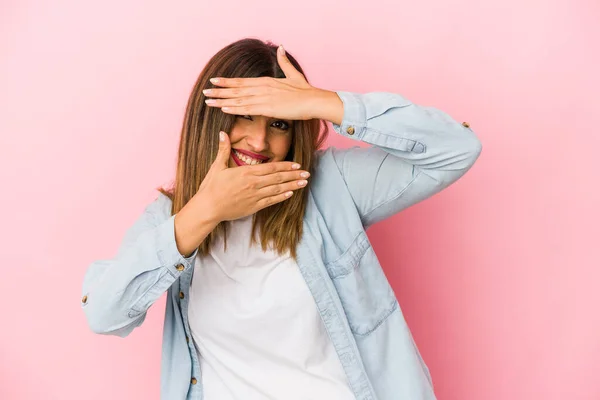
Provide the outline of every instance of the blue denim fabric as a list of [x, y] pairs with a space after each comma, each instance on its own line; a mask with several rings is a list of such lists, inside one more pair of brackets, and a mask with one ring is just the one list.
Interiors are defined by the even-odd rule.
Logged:
[[[443, 190], [464, 175], [479, 157], [482, 145], [468, 125], [459, 123], [440, 110], [415, 104], [398, 94], [386, 92], [356, 93], [337, 91], [345, 107], [342, 125], [333, 124], [335, 133], [373, 146], [356, 146], [346, 149], [330, 148], [318, 151], [309, 189], [309, 199], [304, 219], [304, 233], [297, 250], [299, 268], [312, 295], [356, 398], [360, 400], [434, 400], [435, 396], [431, 376], [416, 346], [394, 293], [383, 271], [366, 234], [366, 228]], [[95, 261], [89, 265], [84, 278], [81, 303], [91, 330], [97, 333], [125, 337], [144, 322], [147, 309], [167, 291], [167, 298], [164, 324], [161, 378], [161, 400], [189, 399], [203, 400], [202, 373], [191, 336], [188, 319], [188, 296], [196, 252], [186, 259], [177, 250], [174, 235], [174, 216], [170, 215], [171, 201], [160, 193], [127, 232], [115, 258]]]

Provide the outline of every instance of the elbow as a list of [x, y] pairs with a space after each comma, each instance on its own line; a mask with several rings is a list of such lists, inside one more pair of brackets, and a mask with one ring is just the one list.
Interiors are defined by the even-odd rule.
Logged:
[[102, 314], [93, 309], [95, 307], [84, 306], [84, 311], [88, 327], [93, 333], [98, 334], [110, 334], [112, 330], [111, 330], [107, 319], [102, 316]]
[[468, 141], [464, 141], [452, 151], [447, 163], [443, 167], [433, 171], [424, 171], [435, 180], [438, 182], [440, 190], [454, 183], [468, 172], [474, 165], [480, 156], [482, 149], [482, 144], [476, 137], [472, 136]]
[[91, 331], [96, 334], [105, 335], [111, 335], [113, 331], [109, 328], [108, 324], [104, 323], [102, 320], [98, 319], [92, 318], [88, 316], [87, 319], [88, 326]]
[[468, 168], [466, 169], [470, 169], [475, 163], [480, 156], [480, 155], [482, 151], [482, 145], [481, 141], [477, 138], [473, 138], [473, 139], [469, 145], [467, 152]]
[[100, 310], [96, 307], [89, 305], [85, 305], [83, 307], [88, 327], [92, 332], [96, 334], [107, 335], [111, 335], [115, 330], [113, 327], [113, 322], [111, 318], [109, 318], [106, 312]]
[[480, 140], [476, 137], [473, 140], [472, 150], [471, 151], [474, 161], [478, 159], [482, 151], [482, 144]]
[[127, 305], [115, 289], [114, 285], [107, 285], [102, 276], [107, 271], [107, 264], [102, 262], [95, 262], [88, 270], [85, 275], [82, 290], [82, 297], [80, 301], [81, 307], [84, 313], [88, 327], [94, 333], [104, 335], [112, 335], [124, 337], [131, 332], [128, 328], [133, 322], [128, 313]]
[[82, 301], [82, 305], [88, 326], [91, 331], [96, 334], [122, 337], [126, 337], [132, 332], [134, 328], [140, 325], [144, 318], [145, 314], [135, 319], [130, 318], [124, 313], [116, 307], [110, 307], [105, 304], [91, 304], [84, 295], [85, 302]]
[[472, 135], [466, 139], [461, 142], [459, 146], [456, 147], [454, 153], [455, 158], [454, 159], [455, 166], [464, 173], [468, 171], [473, 166], [480, 156], [482, 149], [482, 143], [476, 136]]
[[482, 151], [482, 142], [470, 128], [468, 124], [463, 123], [463, 125], [470, 134], [467, 138], [468, 139], [464, 146], [465, 151], [470, 162], [468, 167], [472, 166], [479, 157]]

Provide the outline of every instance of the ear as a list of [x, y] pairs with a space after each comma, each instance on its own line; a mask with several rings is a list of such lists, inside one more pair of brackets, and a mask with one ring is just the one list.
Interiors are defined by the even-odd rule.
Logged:
[[306, 82], [306, 80], [301, 72], [296, 69], [289, 60], [282, 45], [280, 45], [277, 51], [277, 56], [278, 62], [287, 79], [288, 78], [294, 80], [300, 80]]

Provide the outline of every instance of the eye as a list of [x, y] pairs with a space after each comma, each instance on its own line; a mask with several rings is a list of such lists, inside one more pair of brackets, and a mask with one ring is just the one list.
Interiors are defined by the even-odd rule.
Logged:
[[[289, 130], [290, 126], [289, 125], [286, 121], [280, 120], [276, 120], [272, 125], [276, 128], [285, 131]], [[252, 120], [252, 117], [249, 115], [236, 115], [236, 117], [238, 117], [249, 120]]]
[[276, 128], [283, 130], [288, 130], [289, 128], [289, 124], [287, 122], [279, 120], [280, 121], [276, 121], [272, 124], [280, 124], [280, 126], [276, 126]]

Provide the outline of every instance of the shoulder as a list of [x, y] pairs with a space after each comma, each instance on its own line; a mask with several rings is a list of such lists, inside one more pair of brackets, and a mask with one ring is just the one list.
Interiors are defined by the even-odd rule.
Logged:
[[328, 173], [331, 173], [332, 168], [338, 169], [337, 168], [336, 158], [335, 155], [338, 149], [331, 147], [326, 148], [317, 150], [314, 154], [314, 160], [311, 173], [314, 175], [313, 180], [316, 178], [326, 177]]
[[330, 146], [324, 149], [320, 149], [315, 152], [315, 161], [314, 166], [317, 170], [320, 168], [330, 168], [332, 163], [336, 163], [341, 160], [344, 156], [348, 149], [338, 148], [334, 146]]
[[154, 197], [153, 200], [148, 203], [145, 208], [145, 213], [150, 217], [159, 221], [165, 220], [171, 216], [172, 204], [172, 200], [166, 195], [159, 191]]
[[346, 148], [340, 148], [333, 146], [331, 146], [325, 149], [320, 149], [315, 152], [315, 160], [313, 170], [316, 174], [323, 173], [331, 173], [333, 169], [342, 172], [345, 167], [345, 164], [348, 158], [352, 158], [355, 153], [361, 153], [368, 150], [360, 146], [353, 146]]
[[312, 187], [315, 191], [326, 187], [337, 186], [340, 182], [341, 177], [343, 181], [344, 170], [348, 167], [345, 164], [345, 159], [348, 153], [354, 151], [354, 147], [345, 149], [333, 146], [327, 148], [317, 150], [314, 155], [314, 160], [311, 172]]

